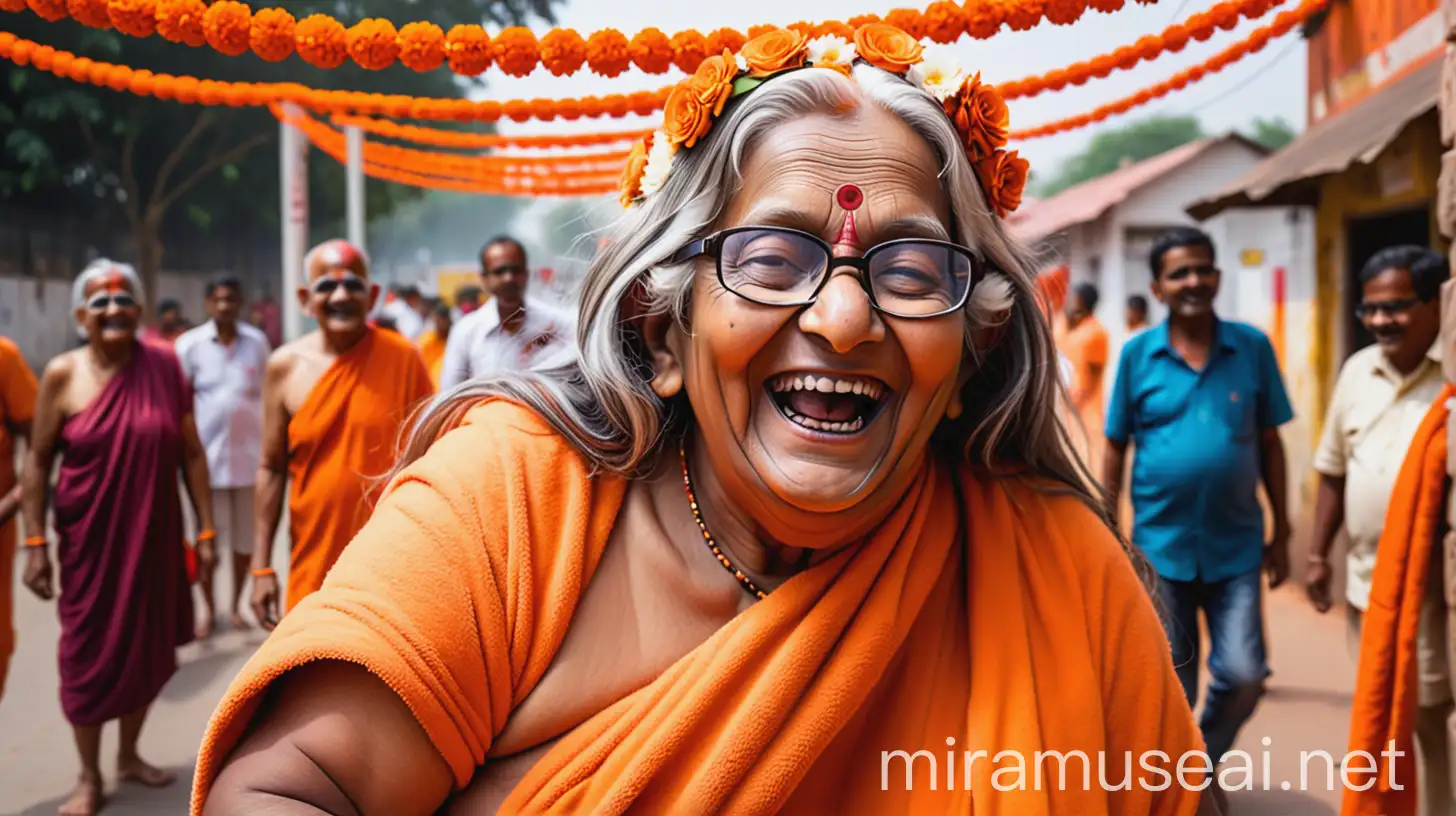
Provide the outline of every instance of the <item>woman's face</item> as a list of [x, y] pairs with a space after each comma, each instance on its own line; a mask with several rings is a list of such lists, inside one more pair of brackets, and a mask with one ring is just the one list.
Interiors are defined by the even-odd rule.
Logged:
[[[876, 312], [851, 266], [833, 267], [813, 306], [762, 306], [728, 291], [719, 283], [713, 259], [699, 259], [693, 293], [690, 335], [674, 331], [670, 339], [717, 479], [736, 503], [777, 536], [804, 527], [805, 513], [858, 512], [883, 515], [901, 496], [919, 468], [929, 435], [943, 416], [957, 386], [964, 346], [965, 310], [939, 317], [907, 319]], [[865, 103], [845, 117], [814, 116], [785, 125], [768, 135], [743, 163], [744, 185], [716, 227], [783, 226], [818, 235], [834, 247], [833, 257], [857, 257], [881, 242], [909, 238], [948, 240], [952, 234], [949, 206], [941, 187], [935, 153], [915, 132], [893, 115]], [[853, 210], [853, 230], [848, 229], [846, 205]], [[843, 195], [846, 184], [858, 189], [859, 195]]]
[[94, 342], [111, 343], [129, 341], [135, 336], [142, 309], [128, 278], [117, 272], [95, 278], [86, 285], [83, 305], [76, 310], [76, 320], [86, 331], [89, 338]]

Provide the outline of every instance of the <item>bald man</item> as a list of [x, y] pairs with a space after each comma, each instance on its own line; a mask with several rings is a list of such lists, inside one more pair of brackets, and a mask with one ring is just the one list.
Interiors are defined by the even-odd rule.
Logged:
[[327, 572], [369, 515], [372, 481], [392, 468], [401, 427], [415, 406], [433, 393], [431, 378], [416, 348], [402, 335], [369, 326], [368, 317], [379, 296], [379, 286], [370, 279], [370, 263], [364, 252], [345, 241], [335, 240], [317, 246], [305, 257], [306, 284], [296, 292], [302, 309], [317, 320], [319, 329], [279, 348], [269, 358], [264, 385], [264, 440], [255, 498], [257, 516], [252, 565], [254, 615], [271, 630], [279, 618], [279, 584], [270, 564], [272, 544], [279, 526], [285, 489], [288, 485], [290, 558], [286, 607], [290, 609], [321, 585]]

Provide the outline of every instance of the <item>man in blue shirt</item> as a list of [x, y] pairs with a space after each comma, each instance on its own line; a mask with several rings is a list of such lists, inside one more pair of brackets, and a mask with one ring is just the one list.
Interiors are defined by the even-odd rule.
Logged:
[[[1107, 449], [1101, 479], [1115, 519], [1128, 443], [1136, 447], [1130, 491], [1135, 517], [1133, 540], [1158, 572], [1174, 663], [1191, 707], [1196, 700], [1200, 658], [1198, 614], [1202, 609], [1210, 634], [1210, 681], [1200, 724], [1210, 756], [1219, 763], [1262, 697], [1267, 676], [1261, 602], [1261, 569], [1268, 568], [1270, 588], [1278, 587], [1289, 574], [1285, 455], [1278, 431], [1293, 415], [1270, 341], [1253, 326], [1217, 318], [1212, 307], [1221, 279], [1211, 238], [1195, 228], [1176, 228], [1158, 237], [1151, 252], [1152, 294], [1169, 309], [1167, 321], [1128, 340], [1122, 351], [1106, 420]], [[1264, 515], [1256, 495], [1262, 481], [1272, 504], [1273, 530], [1266, 544]]]

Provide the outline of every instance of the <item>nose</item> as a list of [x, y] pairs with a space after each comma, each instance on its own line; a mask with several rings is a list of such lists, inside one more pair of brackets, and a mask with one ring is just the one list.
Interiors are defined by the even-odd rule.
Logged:
[[864, 343], [881, 342], [885, 336], [885, 325], [879, 314], [873, 308], [868, 295], [852, 268], [843, 267], [837, 272], [831, 270], [831, 276], [813, 304], [801, 313], [799, 320], [800, 329], [806, 333], [818, 335], [825, 340], [836, 353], [844, 354]]

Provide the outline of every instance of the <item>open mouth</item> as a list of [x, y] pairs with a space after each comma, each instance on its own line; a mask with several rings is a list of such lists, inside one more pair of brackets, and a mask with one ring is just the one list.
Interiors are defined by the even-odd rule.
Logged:
[[808, 429], [825, 433], [850, 435], [863, 431], [878, 415], [888, 401], [891, 390], [881, 381], [871, 377], [850, 376], [840, 377], [799, 373], [786, 373], [772, 378], [765, 384], [771, 399], [786, 419]]
[[131, 329], [131, 323], [126, 317], [112, 317], [110, 318], [104, 318], [101, 322], [101, 328], [104, 330], [110, 330], [125, 331]]

